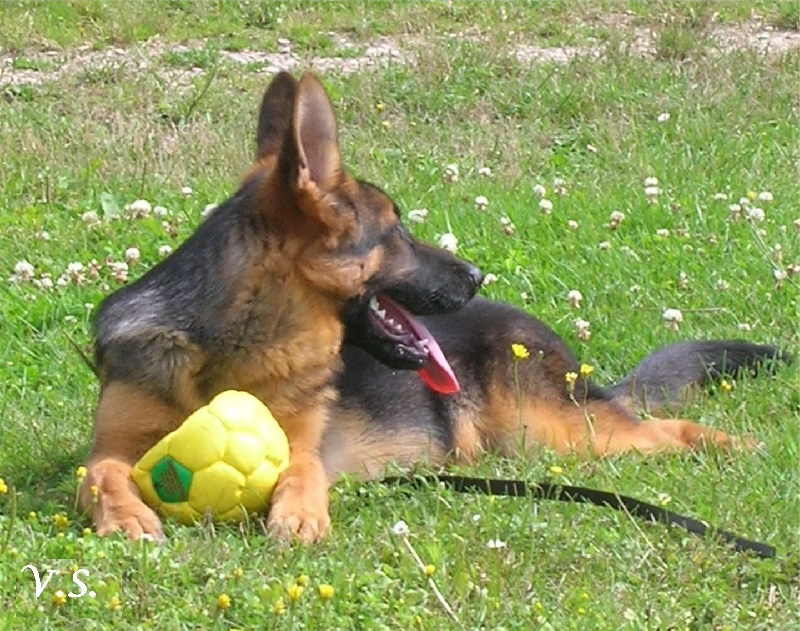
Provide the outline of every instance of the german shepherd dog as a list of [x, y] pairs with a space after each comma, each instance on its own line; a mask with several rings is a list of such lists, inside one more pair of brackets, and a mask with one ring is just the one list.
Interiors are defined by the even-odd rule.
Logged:
[[[686, 387], [727, 371], [753, 366], [777, 353], [774, 348], [741, 342], [698, 342], [669, 347], [653, 354], [621, 383], [604, 390], [580, 376], [579, 365], [555, 333], [519, 309], [473, 297], [483, 280], [479, 270], [445, 251], [416, 241], [401, 224], [397, 207], [381, 189], [349, 176], [342, 164], [333, 109], [321, 83], [309, 73], [297, 81], [288, 73], [278, 73], [264, 94], [258, 123], [256, 160], [235, 194], [217, 208], [177, 250], [135, 282], [106, 298], [94, 318], [95, 364], [101, 386], [92, 447], [79, 499], [101, 535], [121, 531], [131, 538], [164, 536], [159, 518], [142, 500], [130, 476], [132, 465], [154, 444], [215, 395], [230, 388], [250, 392], [266, 403], [290, 439], [290, 462], [273, 492], [268, 524], [279, 535], [310, 543], [329, 530], [328, 487], [342, 471], [376, 476], [387, 463], [442, 465], [448, 458], [473, 459], [488, 449], [514, 455], [539, 444], [587, 455], [688, 448], [711, 443], [727, 448], [740, 442], [724, 433], [683, 420], [638, 421], [636, 409], [646, 398], [653, 408], [674, 398]], [[530, 356], [520, 361], [511, 354], [511, 344], [523, 344]], [[564, 376], [572, 372], [578, 376], [568, 388]]]

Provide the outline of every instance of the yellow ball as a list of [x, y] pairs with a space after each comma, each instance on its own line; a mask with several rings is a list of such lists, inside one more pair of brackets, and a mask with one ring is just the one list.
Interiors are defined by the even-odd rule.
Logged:
[[139, 488], [145, 503], [168, 516], [174, 516], [184, 523], [193, 523], [209, 515], [215, 520], [239, 521], [251, 513], [265, 511], [278, 477], [289, 464], [289, 447], [287, 437], [266, 406], [250, 393], [230, 390], [220, 393], [212, 401], [189, 416], [179, 428], [166, 436], [148, 451], [134, 466], [131, 476]]

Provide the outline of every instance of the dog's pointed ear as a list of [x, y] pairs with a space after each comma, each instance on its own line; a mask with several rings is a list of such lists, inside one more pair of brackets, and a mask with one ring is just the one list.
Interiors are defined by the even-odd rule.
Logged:
[[275, 76], [265, 92], [262, 100], [258, 123], [256, 141], [257, 145], [256, 158], [258, 160], [271, 155], [277, 155], [280, 151], [284, 140], [292, 123], [297, 86], [297, 81], [290, 73], [283, 71]]
[[332, 106], [323, 86], [315, 76], [305, 72], [297, 85], [291, 130], [284, 141], [282, 159], [284, 166], [289, 166], [289, 177], [294, 177], [297, 189], [312, 192], [315, 187], [318, 193], [323, 194], [335, 186], [343, 170], [338, 142], [337, 124]]

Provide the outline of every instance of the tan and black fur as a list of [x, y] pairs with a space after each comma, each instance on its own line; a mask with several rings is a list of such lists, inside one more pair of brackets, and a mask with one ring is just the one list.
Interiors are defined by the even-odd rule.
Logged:
[[129, 476], [133, 464], [155, 443], [216, 394], [227, 389], [247, 390], [266, 402], [290, 439], [290, 465], [280, 478], [273, 497], [269, 521], [274, 529], [310, 542], [328, 530], [328, 479], [321, 458], [321, 440], [336, 398], [335, 375], [341, 369], [342, 309], [346, 301], [357, 300], [386, 288], [417, 312], [449, 310], [463, 306], [474, 294], [481, 281], [480, 271], [446, 252], [414, 241], [401, 225], [395, 204], [376, 187], [349, 177], [341, 164], [334, 113], [319, 80], [307, 74], [298, 82], [287, 73], [278, 74], [264, 96], [259, 123], [257, 161], [234, 196], [218, 208], [179, 249], [136, 282], [105, 299], [95, 318], [95, 362], [101, 385], [94, 440], [80, 497], [101, 534], [121, 530], [131, 537], [162, 535], [160, 520], [142, 501]]
[[[516, 455], [539, 443], [587, 455], [689, 448], [709, 443], [727, 447], [739, 442], [722, 432], [677, 419], [639, 422], [635, 410], [645, 389], [652, 404], [674, 397], [686, 386], [703, 382], [715, 369], [732, 372], [776, 355], [775, 348], [740, 342], [699, 342], [664, 349], [649, 357], [629, 379], [607, 390], [578, 379], [571, 394], [566, 387], [564, 373], [579, 371], [578, 364], [555, 333], [519, 309], [473, 297], [482, 280], [479, 270], [444, 251], [414, 240], [403, 227], [393, 201], [376, 187], [350, 177], [341, 163], [334, 112], [319, 81], [308, 73], [299, 80], [280, 72], [265, 93], [258, 124], [256, 161], [235, 194], [215, 211], [180, 248], [138, 280], [105, 300], [95, 317], [95, 361], [101, 384], [92, 449], [79, 499], [102, 535], [119, 530], [131, 537], [163, 535], [160, 520], [142, 501], [129, 476], [132, 465], [155, 443], [216, 394], [227, 389], [247, 390], [266, 402], [291, 442], [290, 466], [278, 480], [268, 522], [280, 534], [311, 542], [329, 530], [327, 487], [342, 471], [376, 475], [388, 462], [442, 464], [450, 458], [473, 459], [488, 449]], [[440, 343], [462, 387], [458, 394], [436, 394], [414, 372], [427, 362], [419, 347], [398, 342], [370, 318], [369, 303], [374, 296], [386, 295], [419, 317]], [[525, 344], [531, 357], [515, 363], [510, 344]]]

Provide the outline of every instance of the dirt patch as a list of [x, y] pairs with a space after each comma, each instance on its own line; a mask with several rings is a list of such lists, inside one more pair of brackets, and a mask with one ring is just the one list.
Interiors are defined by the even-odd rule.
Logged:
[[[706, 33], [713, 53], [726, 54], [738, 51], [751, 50], [764, 55], [774, 55], [800, 48], [800, 32], [779, 29], [755, 22], [751, 22], [736, 26], [714, 26]], [[553, 47], [544, 47], [533, 45], [523, 45], [513, 48], [513, 54], [521, 61], [567, 63], [575, 58], [601, 58], [606, 52], [606, 44], [591, 43], [585, 46]], [[623, 42], [624, 52], [641, 57], [654, 57], [656, 53], [655, 32], [644, 28], [629, 26], [620, 30], [622, 35], [629, 34], [628, 40]]]
[[[206, 41], [199, 41], [188, 44], [169, 44], [153, 39], [140, 46], [125, 48], [108, 48], [98, 51], [88, 46], [80, 47], [66, 53], [55, 51], [25, 55], [25, 68], [19, 68], [18, 58], [8, 55], [0, 55], [0, 89], [21, 84], [34, 85], [81, 73], [120, 71], [135, 73], [154, 72], [167, 79], [184, 83], [205, 72], [201, 67], [171, 68], [161, 60], [167, 52], [184, 53], [204, 49]], [[407, 37], [402, 40], [384, 37], [368, 44], [356, 44], [340, 34], [329, 33], [335, 43], [331, 56], [304, 56], [296, 52], [291, 41], [284, 39], [277, 39], [278, 53], [252, 50], [219, 52], [221, 59], [229, 63], [252, 66], [253, 71], [272, 74], [281, 70], [311, 68], [323, 73], [334, 71], [348, 73], [384, 67], [389, 64], [407, 62], [412, 56], [412, 49], [420, 45], [420, 40]], [[715, 26], [707, 33], [715, 51], [722, 54], [738, 50], [753, 50], [761, 54], [770, 55], [800, 48], [800, 32], [783, 30], [755, 22], [735, 26]], [[600, 58], [606, 53], [606, 45], [591, 39], [583, 46], [550, 47], [533, 44], [518, 45], [509, 49], [509, 53], [524, 62], [548, 62], [565, 64], [576, 58]], [[623, 36], [629, 36], [624, 45], [627, 52], [639, 56], [650, 57], [656, 54], [653, 31], [626, 24], [613, 23]], [[451, 34], [442, 37], [449, 38], [456, 37]]]

